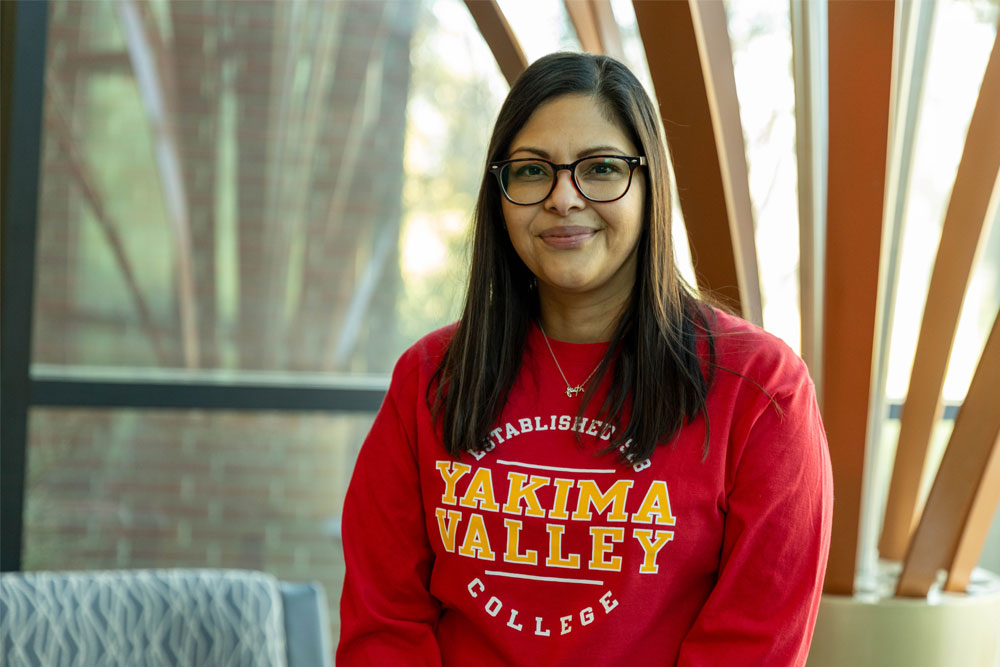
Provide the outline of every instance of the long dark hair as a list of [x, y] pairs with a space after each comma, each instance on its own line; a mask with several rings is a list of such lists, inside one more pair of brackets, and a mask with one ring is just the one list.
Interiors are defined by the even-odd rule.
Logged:
[[[500, 111], [488, 148], [487, 163], [507, 158], [511, 142], [535, 110], [548, 101], [567, 94], [589, 94], [603, 105], [610, 120], [621, 125], [646, 157], [648, 168], [642, 230], [638, 242], [636, 284], [614, 332], [608, 350], [584, 396], [581, 414], [606, 373], [611, 369], [612, 385], [600, 408], [603, 422], [620, 424], [629, 399], [632, 405], [628, 425], [617, 429], [605, 452], [619, 449], [623, 461], [634, 462], [649, 458], [657, 444], [670, 442], [684, 424], [703, 412], [714, 366], [714, 342], [710, 326], [711, 310], [694, 296], [677, 271], [671, 239], [667, 159], [662, 128], [656, 110], [639, 81], [624, 65], [609, 57], [575, 53], [553, 53], [534, 62], [514, 83]], [[501, 208], [501, 192], [484, 167], [474, 220], [470, 276], [462, 317], [429, 386], [426, 398], [439, 424], [444, 445], [453, 456], [469, 450], [483, 451], [518, 373], [528, 331], [540, 312], [533, 277], [509, 241]], [[706, 422], [705, 445], [709, 442]]]

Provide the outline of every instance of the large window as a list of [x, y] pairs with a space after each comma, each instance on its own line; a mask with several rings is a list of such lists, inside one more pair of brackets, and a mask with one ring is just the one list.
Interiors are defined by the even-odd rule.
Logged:
[[[457, 318], [461, 302], [468, 226], [482, 174], [486, 139], [507, 85], [461, 0], [409, 2], [87, 2], [52, 0], [49, 11], [32, 364], [35, 378], [111, 379], [118, 384], [159, 380], [291, 386], [351, 384], [353, 376], [376, 377], [366, 384], [385, 387], [395, 360], [416, 338]], [[28, 438], [23, 569], [70, 569], [191, 566], [251, 568], [325, 584], [335, 620], [343, 569], [339, 535], [340, 509], [357, 452], [374, 412], [218, 411], [107, 407], [31, 409]]]

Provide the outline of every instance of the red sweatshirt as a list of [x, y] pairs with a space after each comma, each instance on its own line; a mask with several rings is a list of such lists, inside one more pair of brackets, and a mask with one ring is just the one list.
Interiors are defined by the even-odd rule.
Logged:
[[[428, 335], [403, 354], [394, 371], [390, 390], [360, 453], [344, 506], [343, 535], [346, 565], [338, 665], [558, 665], [665, 664], [724, 666], [804, 665], [819, 603], [830, 539], [832, 484], [828, 451], [811, 381], [801, 360], [778, 339], [732, 316], [717, 314], [717, 373], [707, 401], [711, 439], [704, 455], [705, 418], [686, 425], [672, 443], [657, 448], [651, 458], [626, 467], [612, 454], [596, 456], [619, 425], [594, 420], [602, 393], [592, 401], [586, 418], [576, 419], [581, 397], [571, 398], [537, 327], [530, 332], [520, 374], [490, 439], [491, 451], [450, 458], [436, 434], [425, 399], [427, 384], [454, 329], [449, 327]], [[608, 345], [552, 342], [552, 349], [570, 382], [582, 381], [600, 360]]]

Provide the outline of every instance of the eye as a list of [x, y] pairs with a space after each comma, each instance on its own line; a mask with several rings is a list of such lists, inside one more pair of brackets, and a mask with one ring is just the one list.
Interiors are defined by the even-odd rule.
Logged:
[[627, 172], [627, 165], [624, 160], [617, 158], [611, 158], [601, 157], [583, 162], [577, 167], [578, 178], [600, 180], [610, 180], [622, 178]]
[[518, 181], [546, 180], [550, 178], [551, 170], [549, 166], [543, 162], [530, 161], [510, 164], [511, 174], [510, 179]]

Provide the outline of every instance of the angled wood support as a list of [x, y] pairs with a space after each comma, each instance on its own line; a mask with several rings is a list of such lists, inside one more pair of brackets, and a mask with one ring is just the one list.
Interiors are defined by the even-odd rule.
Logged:
[[744, 144], [724, 7], [721, 2], [659, 2], [652, 0], [635, 0], [634, 8], [663, 118], [699, 286], [741, 312], [744, 318], [758, 324], [762, 322], [760, 291]]
[[883, 220], [883, 207], [888, 138], [895, 2], [840, 1], [828, 5], [829, 73], [829, 148], [823, 369], [824, 422], [827, 430], [836, 492], [831, 550], [825, 586], [827, 593], [852, 594], [854, 587], [861, 497], [868, 426], [877, 319]]
[[575, 29], [583, 50], [591, 53], [607, 55], [624, 63], [624, 55], [620, 31], [611, 7], [610, 0], [564, 0], [565, 7]]
[[1000, 39], [995, 43], [987, 65], [976, 106], [971, 119], [965, 144], [942, 229], [942, 234], [930, 282], [906, 399], [903, 406], [898, 443], [879, 549], [884, 558], [901, 559], [906, 552], [910, 537], [920, 517], [919, 489], [926, 462], [932, 430], [941, 413], [943, 386], [964, 296], [970, 280], [975, 256], [985, 242], [987, 210], [1000, 167]]
[[511, 86], [528, 64], [528, 60], [496, 0], [466, 0], [465, 4], [490, 48], [504, 77]]
[[967, 585], [970, 573], [978, 559], [1000, 497], [1000, 412], [997, 408], [997, 389], [1000, 385], [1000, 316], [998, 316], [987, 341], [954, 428], [925, 508], [906, 554], [897, 589], [897, 595], [922, 597], [927, 594], [940, 569], [949, 570], [946, 588], [962, 592]]
[[[990, 453], [984, 456], [985, 461], [979, 483], [976, 489], [953, 556], [950, 563], [944, 589], [951, 592], [964, 592], [968, 587], [972, 571], [979, 562], [993, 519], [1000, 507], [1000, 430], [994, 421], [994, 439]], [[994, 323], [992, 335], [993, 341], [990, 356], [993, 369], [989, 371], [980, 362], [981, 373], [992, 373], [994, 388], [1000, 385], [996, 368], [998, 353], [996, 348], [1000, 346], [997, 340], [1000, 329], [1000, 319]], [[989, 433], [980, 433], [979, 447], [983, 447], [983, 439], [989, 437]]]

